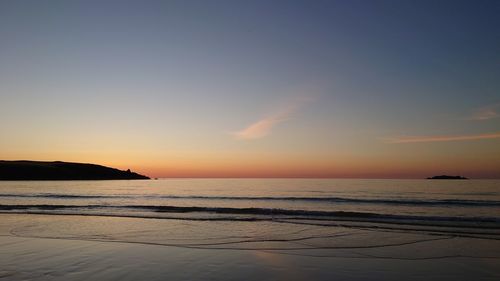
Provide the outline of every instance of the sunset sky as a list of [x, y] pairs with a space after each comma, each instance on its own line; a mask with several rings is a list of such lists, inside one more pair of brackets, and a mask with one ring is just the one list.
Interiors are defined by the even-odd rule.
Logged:
[[366, 178], [419, 178], [440, 174], [457, 174], [477, 178], [500, 178], [500, 1], [273, 1], [188, 1], [0, 1], [0, 160], [55, 160], [94, 163], [132, 170], [154, 177], [343, 177]]

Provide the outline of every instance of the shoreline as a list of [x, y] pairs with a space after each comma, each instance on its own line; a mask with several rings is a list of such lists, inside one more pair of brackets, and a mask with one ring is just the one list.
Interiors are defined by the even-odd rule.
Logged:
[[[286, 225], [285, 232], [274, 238], [269, 237], [259, 242], [261, 232], [248, 232], [274, 226], [268, 222], [250, 222], [228, 223], [146, 220], [135, 218], [116, 218], [65, 216], [0, 214], [0, 279], [13, 280], [163, 280], [239, 280], [331, 280], [336, 278], [343, 280], [428, 280], [429, 276], [439, 275], [441, 280], [497, 280], [500, 276], [500, 257], [496, 255], [500, 249], [500, 241], [448, 236], [438, 237], [431, 235], [346, 228], [341, 226], [326, 228], [307, 226]], [[236, 228], [248, 230], [227, 236], [226, 229]], [[316, 244], [321, 247], [308, 247]]]

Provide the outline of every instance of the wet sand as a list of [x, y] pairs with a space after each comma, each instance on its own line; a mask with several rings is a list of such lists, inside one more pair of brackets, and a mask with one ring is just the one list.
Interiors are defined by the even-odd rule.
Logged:
[[[500, 280], [500, 259], [496, 256], [500, 247], [500, 241], [469, 238], [430, 237], [415, 243], [400, 243], [401, 233], [378, 243], [399, 242], [393, 246], [371, 248], [363, 246], [359, 248], [341, 247], [335, 249], [297, 250], [278, 249], [273, 250], [265, 249], [275, 247], [277, 241], [264, 243], [267, 247], [256, 245], [241, 247], [221, 247], [214, 244], [208, 248], [170, 245], [159, 243], [147, 243], [144, 237], [150, 229], [147, 224], [157, 222], [134, 219], [112, 218], [83, 218], [79, 216], [53, 216], [0, 214], [0, 280], [280, 280], [402, 280], [437, 280]], [[113, 223], [126, 226], [130, 222], [144, 224], [145, 230], [139, 238], [126, 240], [109, 234], [89, 230], [91, 223], [113, 227]], [[160, 222], [165, 230], [171, 225], [186, 230], [186, 237], [196, 235], [203, 238], [191, 225], [173, 220]], [[60, 230], [41, 232], [37, 226], [56, 223]], [[463, 255], [449, 255], [461, 246]], [[466, 257], [466, 253], [481, 253], [482, 257]], [[380, 239], [375, 236], [366, 236], [361, 240]], [[173, 232], [165, 235], [177, 235]]]

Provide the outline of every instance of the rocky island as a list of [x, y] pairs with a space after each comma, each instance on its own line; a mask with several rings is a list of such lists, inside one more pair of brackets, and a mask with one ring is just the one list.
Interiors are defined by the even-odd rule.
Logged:
[[438, 176], [429, 177], [426, 179], [447, 179], [460, 180], [464, 180], [468, 179], [468, 178], [460, 176], [454, 176], [444, 175], [440, 175]]
[[53, 162], [35, 161], [8, 161], [0, 160], [0, 180], [124, 180], [149, 179], [149, 177], [132, 172], [129, 170], [125, 171], [117, 169], [94, 164], [65, 162], [57, 161]]

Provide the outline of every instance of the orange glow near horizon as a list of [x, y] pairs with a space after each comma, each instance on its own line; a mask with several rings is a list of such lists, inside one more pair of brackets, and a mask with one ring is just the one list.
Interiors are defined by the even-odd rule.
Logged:
[[[438, 174], [452, 174], [462, 175], [472, 178], [499, 178], [500, 160], [495, 153], [489, 153], [496, 150], [496, 140], [481, 141], [467, 144], [474, 153], [455, 154], [456, 148], [465, 144], [461, 142], [453, 142], [454, 146], [442, 143], [390, 144], [369, 140], [373, 144], [360, 145], [348, 143], [360, 148], [350, 151], [345, 148], [346, 144], [339, 143], [336, 147], [329, 150], [322, 148], [315, 150], [308, 150], [282, 151], [260, 147], [260, 151], [250, 149], [216, 150], [175, 151], [133, 150], [117, 147], [113, 150], [98, 150], [75, 153], [62, 150], [56, 151], [14, 151], [4, 154], [4, 160], [25, 160], [58, 161], [93, 163], [118, 168], [124, 170], [128, 169], [155, 178], [327, 178], [421, 178]], [[244, 147], [259, 147], [259, 143], [242, 143], [237, 140], [231, 140]]]
[[273, 163], [257, 162], [244, 164], [232, 163], [208, 163], [191, 161], [173, 163], [156, 166], [146, 164], [142, 165], [138, 163], [130, 165], [123, 165], [119, 163], [110, 165], [124, 169], [130, 168], [134, 171], [139, 172], [154, 178], [422, 178], [439, 174], [453, 174], [465, 175], [472, 178], [497, 178], [497, 166], [493, 165], [488, 166], [481, 163], [472, 166], [467, 162], [459, 162], [451, 160], [446, 162], [442, 161], [417, 162], [407, 161], [400, 161], [396, 163], [390, 160], [384, 163], [375, 161], [349, 161], [345, 160], [335, 163]]

